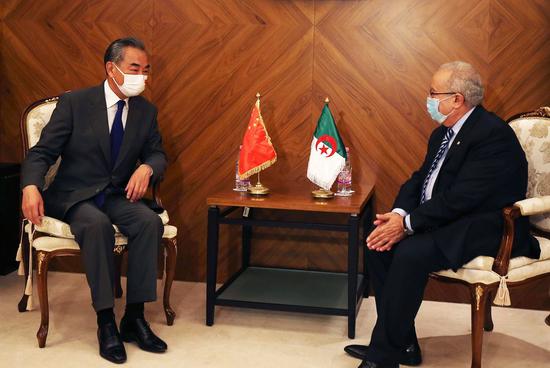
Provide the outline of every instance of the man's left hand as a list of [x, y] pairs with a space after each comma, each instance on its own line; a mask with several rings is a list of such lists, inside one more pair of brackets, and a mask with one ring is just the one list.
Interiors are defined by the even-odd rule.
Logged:
[[135, 202], [139, 200], [143, 197], [147, 190], [152, 172], [152, 168], [148, 165], [142, 163], [135, 171], [131, 177], [125, 189], [127, 198], [131, 202]]
[[367, 247], [372, 250], [381, 251], [385, 251], [390, 250], [393, 246], [395, 244], [402, 240], [405, 236], [403, 225], [403, 217], [397, 213], [390, 212], [383, 214], [377, 214], [374, 224], [377, 226], [367, 238]]

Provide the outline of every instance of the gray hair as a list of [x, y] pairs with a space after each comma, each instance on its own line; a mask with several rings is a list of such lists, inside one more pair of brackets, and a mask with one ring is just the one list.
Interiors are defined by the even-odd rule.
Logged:
[[104, 65], [110, 61], [116, 63], [120, 62], [123, 58], [123, 52], [126, 47], [133, 47], [145, 51], [145, 47], [143, 42], [137, 38], [129, 37], [118, 39], [110, 44], [106, 50], [104, 57]]
[[463, 61], [456, 61], [447, 63], [440, 66], [438, 71], [450, 71], [450, 76], [447, 82], [448, 83], [447, 87], [449, 91], [459, 93], [463, 95], [467, 105], [473, 107], [481, 104], [483, 100], [484, 88], [482, 83], [480, 74], [477, 71], [471, 64]]

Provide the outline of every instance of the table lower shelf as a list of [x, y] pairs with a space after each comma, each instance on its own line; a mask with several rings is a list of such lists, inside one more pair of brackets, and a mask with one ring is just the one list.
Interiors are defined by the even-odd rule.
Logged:
[[[348, 277], [346, 273], [325, 272], [261, 267], [248, 267], [233, 280], [221, 288], [217, 293], [215, 304], [220, 305], [279, 310], [342, 315], [347, 315], [348, 305]], [[361, 273], [357, 278], [357, 296], [362, 295], [364, 286], [364, 278]]]

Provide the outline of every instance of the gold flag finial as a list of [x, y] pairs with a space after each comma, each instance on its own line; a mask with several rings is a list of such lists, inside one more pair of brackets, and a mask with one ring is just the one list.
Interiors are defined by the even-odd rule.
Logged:
[[328, 96], [326, 97], [324, 102], [327, 104], [330, 102]]
[[261, 96], [259, 92], [258, 91], [256, 95], [256, 96], [258, 100]]

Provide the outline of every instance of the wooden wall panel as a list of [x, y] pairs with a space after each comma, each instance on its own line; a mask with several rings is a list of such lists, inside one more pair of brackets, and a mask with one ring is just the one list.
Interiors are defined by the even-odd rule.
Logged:
[[[293, 180], [302, 173], [294, 168], [297, 160], [303, 168], [305, 151], [294, 149], [303, 146], [303, 139], [311, 134], [309, 124], [311, 120], [310, 98], [312, 70], [313, 7], [306, 2], [299, 4], [291, 2], [253, 2], [225, 1], [222, 5], [209, 2], [184, 3], [175, 1], [158, 1], [155, 6], [154, 18], [159, 20], [154, 29], [153, 67], [163, 72], [153, 82], [154, 99], [159, 106], [159, 121], [167, 122], [163, 128], [170, 165], [163, 188], [166, 198], [174, 198], [167, 205], [182, 235], [178, 268], [181, 276], [187, 279], [204, 279], [205, 272], [206, 214], [205, 198], [208, 194], [233, 184], [237, 153], [257, 91], [261, 92], [263, 116], [279, 156], [278, 163], [264, 174], [264, 181], [274, 185], [289, 180]], [[223, 229], [220, 258], [223, 270], [231, 270], [238, 266], [239, 234], [235, 229]], [[291, 175], [287, 178], [283, 177], [284, 172]]]
[[[39, 1], [7, 0], [0, 3], [0, 161], [21, 161], [18, 120], [25, 107], [36, 99], [100, 83], [104, 77], [102, 62], [104, 50], [112, 39], [131, 34], [145, 40], [152, 66], [150, 83], [145, 95], [159, 107], [159, 122], [170, 164], [163, 187], [164, 202], [179, 230], [178, 279], [205, 280], [206, 197], [209, 193], [232, 185], [237, 152], [257, 90], [262, 93], [262, 113], [278, 154], [278, 162], [261, 177], [270, 186], [312, 185], [305, 178], [310, 140], [325, 97], [330, 96], [331, 108], [346, 144], [351, 147], [354, 181], [376, 182], [376, 204], [379, 211], [389, 210], [399, 186], [423, 160], [427, 138], [435, 125], [425, 111], [425, 99], [432, 74], [440, 63], [458, 59], [469, 61], [479, 69], [487, 85], [485, 106], [505, 118], [513, 114], [548, 104], [550, 71], [550, 3], [543, 0], [524, 2], [512, 0], [458, 0], [451, 2], [411, 0], [334, 1], [326, 0], [281, 1], [269, 0], [193, 0], [93, 1]], [[257, 264], [337, 270], [346, 268], [345, 239], [334, 233], [322, 238], [306, 231], [279, 231], [271, 229], [255, 232], [252, 261]], [[223, 227], [221, 234], [220, 281], [238, 267], [240, 231]], [[428, 297], [445, 298], [443, 289], [433, 285], [428, 288]], [[75, 269], [74, 264], [61, 262], [60, 268]]]

